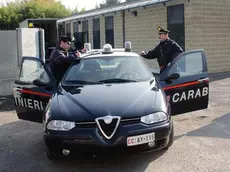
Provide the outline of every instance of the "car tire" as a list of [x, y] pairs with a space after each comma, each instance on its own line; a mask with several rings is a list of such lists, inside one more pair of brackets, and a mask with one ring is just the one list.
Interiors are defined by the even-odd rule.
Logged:
[[46, 155], [49, 160], [55, 160], [59, 159], [60, 155], [60, 151], [58, 149], [46, 147]]
[[174, 141], [174, 129], [173, 124], [172, 122], [172, 127], [171, 132], [169, 137], [169, 141], [167, 145], [164, 149], [167, 149], [172, 146], [172, 145]]

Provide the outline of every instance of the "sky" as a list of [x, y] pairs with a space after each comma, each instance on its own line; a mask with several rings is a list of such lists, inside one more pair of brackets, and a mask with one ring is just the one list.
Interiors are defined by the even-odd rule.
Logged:
[[[70, 8], [73, 9], [76, 7], [78, 7], [78, 9], [86, 8], [84, 9], [88, 10], [93, 9], [96, 5], [97, 4], [104, 2], [106, 1], [104, 0], [59, 0], [61, 1], [64, 6], [65, 4], [65, 6]], [[121, 2], [124, 2], [124, 0], [121, 0]]]
[[[61, 1], [63, 5], [64, 5], [69, 8], [74, 9], [76, 6], [80, 11], [80, 9], [85, 8], [87, 10], [89, 10], [94, 8], [96, 4], [104, 2], [106, 0], [58, 0], [56, 1]], [[0, 0], [0, 3], [5, 2], [10, 2], [15, 0]], [[120, 1], [122, 2], [125, 0]]]
[[86, 8], [84, 9], [89, 10], [95, 7], [96, 4], [99, 3], [103, 2], [103, 0], [60, 0], [64, 6], [65, 4], [65, 6], [70, 8], [72, 9], [76, 7], [78, 7], [79, 10], [83, 8]]
[[96, 4], [101, 3], [104, 1], [102, 0], [60, 0], [64, 6], [65, 4], [65, 6], [70, 8], [72, 9], [76, 7], [80, 10], [80, 9], [85, 8], [87, 10], [89, 10], [95, 7]]

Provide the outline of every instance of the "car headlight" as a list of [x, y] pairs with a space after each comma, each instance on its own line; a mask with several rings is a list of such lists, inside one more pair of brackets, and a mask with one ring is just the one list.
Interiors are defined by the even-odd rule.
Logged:
[[68, 131], [74, 128], [75, 127], [75, 123], [73, 122], [68, 121], [56, 120], [51, 120], [47, 125], [47, 129], [49, 130], [64, 131]]
[[152, 124], [160, 122], [162, 122], [168, 119], [167, 114], [166, 114], [163, 112], [158, 112], [154, 113], [141, 117], [141, 122], [147, 124]]

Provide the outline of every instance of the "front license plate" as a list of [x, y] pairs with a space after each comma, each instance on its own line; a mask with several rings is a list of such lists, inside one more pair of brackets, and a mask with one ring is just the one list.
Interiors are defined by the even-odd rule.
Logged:
[[154, 141], [155, 141], [155, 133], [148, 133], [150, 134], [145, 134], [141, 135], [133, 136], [127, 138], [127, 146], [132, 146], [148, 143]]

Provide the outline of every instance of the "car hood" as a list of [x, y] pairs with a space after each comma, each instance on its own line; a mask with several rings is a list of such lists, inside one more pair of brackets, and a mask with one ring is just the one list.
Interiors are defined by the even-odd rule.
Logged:
[[158, 91], [160, 90], [155, 89], [154, 85], [149, 82], [139, 82], [135, 83], [129, 83], [109, 84], [87, 85], [83, 85], [72, 87], [65, 86], [59, 88], [59, 90], [52, 99], [51, 110], [52, 116], [59, 119], [79, 121], [92, 121], [96, 118], [108, 115], [116, 116], [120, 116], [123, 118], [141, 117], [140, 116], [152, 113], [156, 107], [155, 108]]

